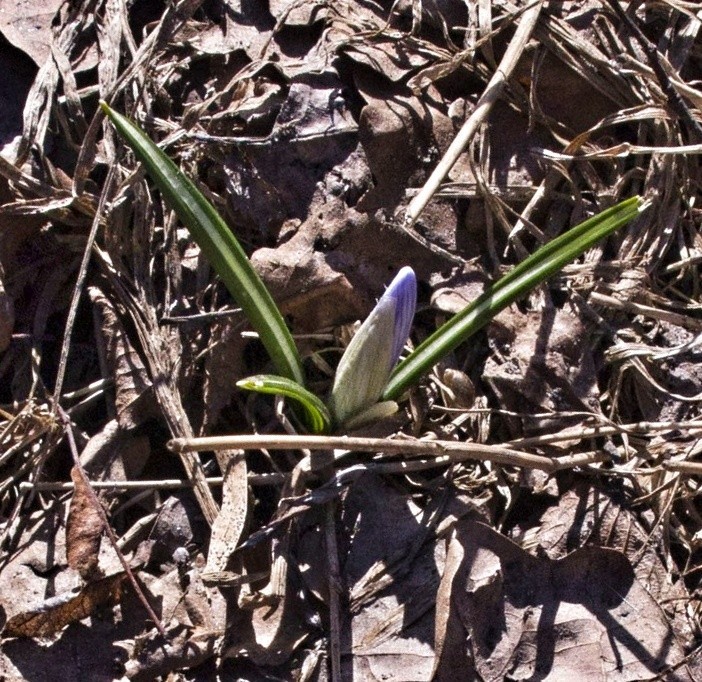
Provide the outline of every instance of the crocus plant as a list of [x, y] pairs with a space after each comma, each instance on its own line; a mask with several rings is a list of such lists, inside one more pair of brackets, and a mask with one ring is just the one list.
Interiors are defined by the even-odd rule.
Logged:
[[598, 242], [637, 216], [645, 208], [640, 197], [632, 197], [586, 220], [543, 246], [486, 289], [484, 293], [430, 336], [398, 363], [410, 335], [416, 304], [416, 277], [411, 267], [402, 267], [347, 347], [339, 363], [330, 395], [326, 402], [306, 389], [301, 359], [281, 314], [235, 237], [210, 203], [172, 161], [137, 125], [102, 103], [102, 109], [142, 163], [168, 203], [188, 229], [258, 334], [279, 375], [258, 375], [239, 381], [237, 385], [248, 390], [288, 397], [300, 405], [305, 427], [315, 434], [351, 428], [397, 410], [396, 401], [441, 359], [490, 321], [497, 313], [536, 287]]
[[391, 374], [409, 337], [416, 306], [416, 278], [413, 269], [407, 266], [399, 271], [347, 347], [338, 365], [329, 399], [326, 404], [294, 382], [279, 376], [258, 375], [236, 382], [239, 387], [260, 392], [283, 395], [296, 399], [307, 408], [308, 419], [314, 432], [321, 433], [328, 431], [330, 426], [334, 428], [352, 428], [395, 412], [398, 406], [394, 400], [380, 400], [387, 386]]

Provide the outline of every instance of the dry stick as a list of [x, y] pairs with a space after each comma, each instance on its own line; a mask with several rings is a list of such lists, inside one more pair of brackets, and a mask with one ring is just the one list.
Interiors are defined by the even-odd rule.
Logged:
[[159, 618], [153, 610], [136, 579], [134, 574], [119, 547], [118, 540], [111, 527], [106, 513], [91, 484], [81, 463], [73, 433], [72, 424], [67, 414], [57, 403], [55, 407], [58, 413], [58, 417], [63, 424], [76, 470], [83, 481], [85, 489], [90, 499], [91, 504], [100, 515], [104, 531], [113, 547], [124, 570], [138, 598], [146, 610], [148, 615], [152, 620], [156, 628], [163, 638], [167, 638], [167, 634]]
[[644, 315], [657, 320], [667, 321], [699, 333], [702, 329], [702, 321], [688, 315], [661, 309], [627, 300], [620, 300], [608, 295], [597, 292], [591, 292], [590, 297], [590, 301], [612, 309], [624, 311], [639, 315]]
[[325, 538], [327, 551], [329, 600], [331, 668], [331, 676], [332, 682], [341, 682], [341, 648], [340, 639], [341, 635], [339, 594], [340, 588], [340, 570], [337, 547], [335, 518], [336, 514], [336, 503], [332, 501], [325, 505]]
[[340, 436], [333, 437], [319, 436], [248, 435], [193, 438], [179, 438], [169, 441], [168, 448], [177, 453], [230, 449], [269, 449], [273, 450], [300, 449], [318, 450], [325, 449], [393, 453], [413, 457], [431, 455], [440, 457], [445, 456], [457, 456], [463, 458], [490, 461], [504, 465], [543, 470], [549, 472], [555, 470], [558, 465], [558, 459], [526, 453], [495, 446], [472, 443], [459, 443], [452, 441], [426, 441], [398, 439], [368, 438]]
[[612, 457], [605, 451], [594, 451], [592, 452], [580, 453], [554, 458], [554, 466], [553, 471], [559, 471], [584, 466], [591, 464], [609, 461]]
[[409, 204], [405, 216], [405, 228], [412, 227], [441, 184], [469, 143], [501, 94], [508, 79], [522, 55], [536, 25], [544, 0], [538, 0], [533, 6], [525, 10], [517, 29], [497, 69], [480, 98], [475, 109], [463, 126], [441, 160], [420, 191]]
[[692, 474], [702, 474], [702, 462], [676, 461], [666, 461], [662, 463], [662, 468], [668, 471]]
[[[160, 480], [138, 480], [132, 481], [106, 480], [91, 482], [92, 488], [103, 490], [126, 491], [157, 490], [192, 488], [194, 484], [191, 480], [181, 479], [162, 479]], [[65, 492], [74, 490], [75, 486], [73, 482], [58, 482], [43, 481], [39, 482], [21, 482], [17, 488], [21, 491], [33, 490], [39, 492]], [[282, 484], [286, 478], [285, 474], [279, 473], [253, 474], [249, 473], [246, 481], [251, 485], [265, 486]], [[220, 477], [209, 477], [205, 479], [209, 486], [222, 486], [224, 478]]]

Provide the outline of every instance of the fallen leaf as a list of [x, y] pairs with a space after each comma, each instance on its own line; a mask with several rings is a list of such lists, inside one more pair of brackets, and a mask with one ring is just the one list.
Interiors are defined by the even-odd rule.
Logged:
[[0, 5], [0, 33], [13, 45], [24, 52], [40, 67], [44, 64], [51, 54], [52, 31], [52, 22], [59, 8], [63, 4], [62, 0], [49, 0], [39, 5], [29, 0], [11, 0]]
[[358, 64], [363, 64], [391, 81], [395, 82], [406, 79], [413, 71], [418, 70], [426, 66], [433, 60], [445, 55], [428, 44], [421, 45], [417, 43], [413, 44], [411, 38], [404, 39], [400, 34], [390, 35], [377, 34], [373, 36], [364, 36], [364, 40], [352, 40], [343, 46], [343, 53], [350, 59]]
[[223, 476], [222, 502], [218, 516], [213, 523], [206, 566], [204, 570], [209, 573], [217, 573], [225, 571], [230, 558], [240, 541], [247, 524], [249, 491], [247, 479], [247, 464], [244, 452], [228, 451], [217, 452], [217, 457]]
[[357, 125], [351, 113], [343, 84], [335, 74], [324, 73], [303, 79], [290, 85], [284, 101], [280, 107], [271, 133], [254, 144], [244, 144], [232, 151], [225, 161], [224, 172], [226, 177], [229, 205], [240, 229], [253, 231], [258, 242], [269, 243], [287, 221], [293, 219], [303, 220], [328, 198], [321, 183], [336, 181], [336, 195], [353, 198], [361, 193], [353, 184], [364, 179], [346, 173], [350, 157], [359, 146], [356, 137]]
[[[139, 476], [147, 463], [150, 453], [150, 447], [148, 437], [141, 435], [135, 435], [134, 431], [122, 429], [116, 419], [106, 423], [102, 429], [90, 438], [80, 455], [80, 461], [90, 480], [104, 480], [123, 481], [132, 480]], [[98, 495], [102, 500], [108, 495], [103, 492]]]
[[244, 51], [251, 60], [258, 58], [263, 48], [270, 39], [274, 23], [266, 7], [257, 3], [250, 4], [243, 0], [230, 0], [226, 5], [219, 21], [198, 25], [187, 33], [186, 27], [181, 31], [184, 44], [190, 45], [203, 55], [230, 55], [237, 51]]
[[[456, 518], [484, 518], [479, 510], [460, 495], [448, 490], [438, 494], [423, 509], [416, 506], [410, 498], [375, 475], [367, 474], [353, 484], [343, 501], [340, 527], [347, 530], [348, 544], [342, 569], [342, 579], [348, 590], [349, 618], [343, 625], [342, 639], [350, 642], [343, 649], [348, 676], [353, 669], [354, 679], [402, 682], [430, 680], [435, 660], [434, 643], [437, 592], [445, 560], [444, 542], [436, 537], [435, 527]], [[311, 564], [315, 554], [309, 552], [300, 558]]]
[[658, 604], [662, 604], [672, 627], [680, 641], [691, 644], [696, 636], [687, 614], [687, 606], [691, 597], [682, 580], [671, 581], [665, 561], [664, 536], [661, 527], [652, 532], [642, 522], [615, 494], [581, 480], [566, 490], [561, 490], [558, 498], [551, 498], [552, 502], [544, 508], [543, 502], [548, 496], [537, 495], [529, 496], [523, 502], [534, 513], [521, 519], [518, 525], [510, 531], [512, 539], [527, 547], [537, 543], [544, 553], [555, 560], [586, 544], [596, 545], [618, 550], [624, 554], [631, 563], [637, 580]]
[[[366, 155], [375, 186], [364, 195], [357, 205], [359, 210], [371, 212], [381, 208], [393, 210], [404, 200], [406, 188], [423, 184], [427, 171], [440, 157], [441, 151], [449, 143], [453, 133], [453, 125], [431, 97], [418, 98], [401, 88], [388, 92], [386, 81], [372, 74], [360, 72], [355, 77], [355, 82], [366, 104], [361, 111], [359, 125], [359, 137]], [[439, 96], [433, 88], [430, 95]]]
[[311, 608], [290, 579], [285, 588], [285, 594], [271, 600], [264, 596], [262, 605], [230, 615], [230, 629], [224, 645], [223, 658], [243, 656], [262, 666], [278, 666], [289, 660], [293, 653], [310, 634], [313, 629], [310, 622]]
[[270, 0], [269, 5], [269, 11], [275, 17], [278, 22], [283, 22], [287, 26], [307, 26], [317, 21], [326, 20], [330, 10], [324, 2], [291, 2], [288, 0]]
[[71, 623], [79, 621], [92, 615], [98, 608], [107, 604], [113, 605], [119, 602], [124, 582], [127, 577], [125, 573], [121, 572], [86, 584], [77, 592], [64, 593], [49, 599], [34, 607], [17, 614], [8, 620], [3, 631], [4, 637], [47, 637], [58, 632]]
[[167, 498], [160, 507], [155, 521], [149, 535], [150, 548], [148, 561], [150, 569], [162, 564], [169, 564], [173, 562], [173, 554], [179, 548], [188, 548], [201, 545], [204, 541], [204, 524], [189, 496], [174, 496]]
[[449, 568], [442, 578], [441, 598], [436, 605], [441, 622], [436, 635], [445, 639], [437, 642], [438, 657], [435, 680], [452, 680], [459, 660], [467, 676], [478, 675], [487, 682], [509, 679], [590, 680], [640, 680], [666, 673], [666, 679], [693, 680], [682, 667], [675, 673], [664, 672], [684, 662], [685, 655], [660, 607], [636, 579], [632, 566], [621, 552], [601, 547], [583, 547], [558, 560], [532, 556], [490, 527], [470, 521], [459, 521], [449, 544]]
[[[540, 310], [521, 313], [516, 306], [511, 306], [498, 315], [491, 325], [490, 341], [496, 351], [486, 362], [483, 378], [496, 394], [503, 408], [517, 412], [541, 412], [560, 413], [566, 411], [585, 411], [599, 413], [599, 392], [592, 344], [582, 343], [589, 333], [583, 320], [568, 308], [558, 309], [548, 303]], [[546, 418], [530, 420], [529, 435], [554, 426], [553, 420]], [[556, 426], [563, 427], [564, 421], [559, 418]]]
[[99, 510], [95, 508], [95, 503], [99, 503], [95, 495], [90, 495], [89, 484], [83, 473], [74, 466], [71, 471], [71, 477], [75, 486], [70, 505], [66, 531], [66, 553], [69, 566], [78, 571], [82, 578], [87, 581], [91, 581], [101, 576], [98, 566], [100, 545], [104, 527], [103, 518]]
[[[36, 617], [42, 622], [42, 613], [47, 612], [46, 619], [51, 621], [52, 617], [42, 606], [46, 601], [60, 595], [57, 608], [65, 609], [57, 622], [73, 613], [80, 613], [80, 598], [85, 585], [78, 572], [67, 565], [66, 530], [65, 520], [68, 512], [68, 504], [65, 500], [61, 502], [54, 502], [46, 508], [32, 514], [23, 520], [24, 530], [17, 539], [17, 549], [7, 558], [0, 572], [0, 601], [10, 621], [17, 615], [22, 621]], [[121, 572], [122, 567], [114, 550], [109, 543], [101, 543], [99, 565], [110, 576]], [[95, 593], [87, 592], [86, 609], [95, 594], [95, 599], [100, 599], [101, 588], [97, 588]], [[74, 598], [79, 600], [72, 605], [68, 604]], [[36, 604], [36, 608], [28, 608], [32, 604]], [[62, 606], [65, 601], [69, 606]]]

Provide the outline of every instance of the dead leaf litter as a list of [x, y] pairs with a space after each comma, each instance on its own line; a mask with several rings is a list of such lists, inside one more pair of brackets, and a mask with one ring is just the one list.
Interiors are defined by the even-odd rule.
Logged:
[[[4, 2], [0, 15], [0, 353], [0, 604], [3, 625], [0, 677], [12, 679], [113, 679], [380, 680], [702, 680], [700, 454], [702, 213], [699, 206], [702, 123], [702, 15], [696, 2], [480, 2], [408, 0], [145, 2], [82, 0], [71, 3]], [[326, 452], [289, 439], [293, 426], [285, 404], [236, 389], [236, 380], [269, 369], [268, 360], [227, 291], [99, 111], [99, 98], [138, 121], [210, 198], [245, 248], [296, 336], [314, 392], [326, 395], [342, 348], [400, 266], [411, 265], [419, 278], [419, 309], [410, 340], [415, 345], [539, 244], [619, 200], [638, 193], [650, 203], [647, 212], [497, 318], [448, 357], [407, 396], [398, 414], [353, 434], [358, 450], [330, 440]], [[423, 210], [422, 189], [456, 137], [468, 131], [466, 145]], [[250, 433], [264, 440], [197, 452], [169, 449], [168, 442]]]

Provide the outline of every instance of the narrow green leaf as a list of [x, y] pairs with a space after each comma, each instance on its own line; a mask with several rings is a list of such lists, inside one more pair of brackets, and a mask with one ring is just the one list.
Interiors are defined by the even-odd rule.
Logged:
[[317, 434], [329, 433], [331, 426], [331, 415], [322, 401], [315, 395], [297, 383], [284, 377], [272, 375], [256, 375], [238, 381], [236, 385], [241, 388], [265, 394], [280, 395], [290, 398], [296, 401], [303, 407], [308, 427], [312, 433]]
[[642, 200], [638, 197], [632, 197], [586, 220], [543, 246], [491, 286], [479, 297], [435, 332], [421, 344], [404, 360], [397, 365], [382, 395], [383, 400], [396, 399], [434, 366], [443, 357], [487, 324], [496, 314], [550, 277], [602, 239], [636, 217], [642, 209]]
[[109, 107], [105, 102], [101, 102], [102, 109], [142, 163], [169, 205], [189, 231], [256, 331], [279, 372], [299, 384], [304, 385], [304, 377], [298, 351], [279, 311], [269, 292], [252, 267], [245, 252], [224, 221], [212, 205], [164, 152], [135, 124]]

